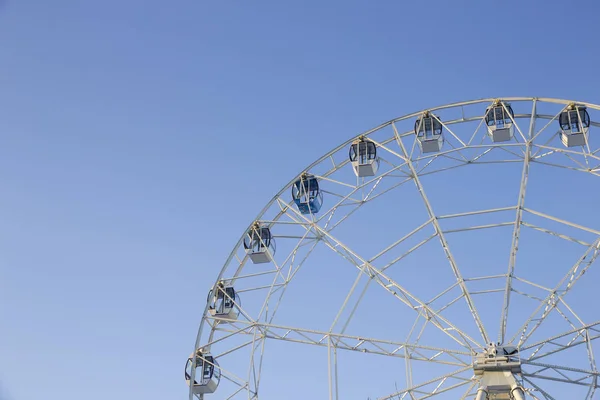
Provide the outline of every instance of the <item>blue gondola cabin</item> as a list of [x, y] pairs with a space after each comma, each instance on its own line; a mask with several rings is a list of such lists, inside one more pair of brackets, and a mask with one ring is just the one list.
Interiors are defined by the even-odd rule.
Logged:
[[319, 188], [319, 182], [315, 176], [308, 174], [303, 174], [292, 186], [292, 197], [299, 210], [302, 214], [317, 214], [321, 208], [323, 201], [323, 195]]

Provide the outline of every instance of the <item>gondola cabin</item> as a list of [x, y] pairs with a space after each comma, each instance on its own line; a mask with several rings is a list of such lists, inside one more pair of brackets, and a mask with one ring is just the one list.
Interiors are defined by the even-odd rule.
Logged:
[[271, 261], [273, 256], [275, 253], [275, 241], [271, 234], [271, 232], [269, 228], [256, 223], [246, 234], [243, 241], [243, 245], [246, 252], [254, 264], [267, 263]]
[[585, 146], [590, 123], [590, 117], [585, 106], [572, 104], [567, 107], [559, 116], [560, 132], [562, 143], [567, 147]]
[[514, 135], [514, 123], [513, 125], [514, 114], [511, 106], [507, 103], [498, 102], [487, 108], [486, 111], [485, 121], [488, 129], [488, 133], [494, 143], [510, 141]]
[[233, 286], [227, 286], [220, 281], [217, 285], [216, 290], [211, 290], [208, 296], [209, 308], [209, 312], [212, 316], [224, 319], [222, 322], [227, 322], [227, 320], [236, 320], [239, 314], [239, 307], [241, 304], [240, 299]]
[[217, 362], [210, 353], [199, 350], [196, 353], [196, 357], [195, 366], [193, 366], [193, 354], [188, 358], [185, 369], [185, 375], [186, 383], [190, 386], [192, 379], [192, 370], [195, 369], [193, 383], [191, 387], [194, 394], [205, 394], [214, 393], [218, 387], [221, 375], [221, 371]]
[[363, 177], [374, 176], [377, 171], [379, 165], [379, 161], [377, 157], [377, 149], [375, 143], [369, 140], [361, 138], [351, 144], [349, 151], [349, 158], [355, 174], [359, 177]]
[[319, 212], [323, 202], [323, 195], [319, 187], [319, 182], [315, 176], [308, 174], [303, 174], [292, 186], [292, 197], [299, 210], [302, 214], [314, 214]]
[[423, 153], [439, 152], [443, 146], [444, 140], [442, 133], [442, 125], [439, 119], [434, 115], [426, 111], [421, 117], [416, 120], [414, 129], [420, 148]]

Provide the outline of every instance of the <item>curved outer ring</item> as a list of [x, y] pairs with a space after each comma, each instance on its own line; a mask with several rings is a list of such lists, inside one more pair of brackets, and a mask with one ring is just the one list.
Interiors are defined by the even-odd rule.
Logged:
[[[225, 270], [235, 255], [236, 251], [242, 244], [246, 232], [251, 229], [253, 225], [273, 204], [302, 174], [320, 163], [328, 157], [342, 149], [361, 137], [367, 137], [372, 133], [381, 129], [398, 121], [416, 117], [426, 111], [433, 112], [439, 110], [483, 103], [491, 103], [498, 100], [509, 102], [514, 101], [537, 101], [547, 103], [560, 104], [567, 105], [572, 103], [576, 103], [596, 110], [600, 110], [600, 105], [580, 101], [551, 98], [529, 97], [503, 97], [501, 98], [485, 98], [447, 104], [427, 109], [425, 109], [395, 118], [350, 138], [323, 155], [305, 168], [293, 178], [278, 192], [277, 192], [252, 221], [248, 226], [235, 245], [232, 251], [229, 255], [220, 271], [213, 285], [213, 290], [216, 290], [216, 286], [223, 276]], [[208, 311], [208, 302], [203, 312], [194, 347], [194, 356], [192, 362], [195, 363], [196, 359], [196, 350], [200, 345], [200, 340], [203, 332], [204, 320]], [[190, 386], [189, 395], [189, 400], [193, 400], [194, 395]], [[591, 126], [600, 126], [599, 122], [592, 122]], [[191, 379], [193, 380], [195, 376], [195, 369], [193, 369]], [[529, 113], [528, 117], [532, 117]]]

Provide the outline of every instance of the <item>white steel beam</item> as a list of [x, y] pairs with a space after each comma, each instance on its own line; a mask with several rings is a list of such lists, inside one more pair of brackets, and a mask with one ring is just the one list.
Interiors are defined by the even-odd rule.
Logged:
[[504, 302], [501, 315], [500, 324], [500, 331], [498, 337], [498, 342], [504, 343], [510, 304], [510, 297], [512, 290], [512, 279], [514, 274], [516, 263], [516, 257], [518, 249], [523, 211], [529, 175], [530, 160], [531, 152], [531, 141], [535, 127], [536, 101], [534, 99], [532, 108], [527, 144], [524, 157], [522, 174], [518, 197], [518, 202], [516, 208], [516, 215], [514, 223], [513, 233], [504, 294]]
[[428, 213], [439, 239], [445, 254], [448, 259], [454, 275], [460, 287], [473, 318], [482, 337], [484, 343], [488, 343], [489, 339], [484, 326], [473, 302], [464, 280], [456, 262], [451, 252], [446, 238], [442, 230], [431, 205], [424, 190], [424, 188], [412, 161], [409, 157], [403, 142], [400, 138], [397, 130], [394, 124], [391, 124], [402, 152], [406, 158], [408, 166], [413, 174], [413, 180], [424, 203]]
[[418, 344], [387, 340], [323, 331], [258, 322], [251, 323], [246, 321], [238, 321], [239, 324], [244, 325], [253, 329], [242, 328], [238, 330], [238, 334], [253, 335], [254, 329], [259, 331], [257, 338], [277, 340], [338, 349], [401, 358], [405, 358], [404, 349], [410, 350], [412, 360], [471, 368], [471, 352], [466, 351], [427, 346]]

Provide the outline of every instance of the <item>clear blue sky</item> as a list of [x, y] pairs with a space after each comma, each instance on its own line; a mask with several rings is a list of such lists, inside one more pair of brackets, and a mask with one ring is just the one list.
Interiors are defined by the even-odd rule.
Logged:
[[328, 1], [180, 1], [130, 0], [82, 1], [0, 0], [0, 10], [0, 233], [1, 309], [0, 378], [8, 399], [181, 399], [188, 395], [182, 375], [185, 358], [190, 352], [200, 317], [199, 305], [234, 243], [262, 206], [303, 167], [345, 139], [393, 117], [427, 107], [465, 99], [508, 96], [544, 96], [600, 102], [598, 72], [599, 2], [590, 0], [571, 4], [559, 1]]

